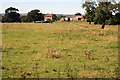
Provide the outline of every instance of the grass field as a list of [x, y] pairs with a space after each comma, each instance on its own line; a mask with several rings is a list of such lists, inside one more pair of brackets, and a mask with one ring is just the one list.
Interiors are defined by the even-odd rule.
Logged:
[[106, 26], [105, 30], [100, 29], [100, 25], [94, 25], [92, 24], [90, 25], [84, 22], [57, 22], [52, 24], [46, 23], [4, 23], [2, 26], [2, 44], [3, 48], [2, 59], [2, 66], [3, 64], [2, 70], [3, 78], [24, 78], [22, 77], [31, 78], [107, 78], [116, 77], [117, 74], [119, 70], [118, 69], [118, 26]]

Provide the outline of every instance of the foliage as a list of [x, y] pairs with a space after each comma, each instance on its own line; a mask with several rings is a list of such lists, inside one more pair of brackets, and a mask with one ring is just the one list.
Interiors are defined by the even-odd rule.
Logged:
[[45, 22], [48, 23], [52, 23], [54, 21], [50, 19], [49, 19]]
[[9, 9], [8, 7], [5, 11], [5, 13], [8, 13], [20, 11], [18, 9], [11, 7]]
[[120, 13], [116, 13], [114, 17], [115, 23], [116, 24], [120, 25]]
[[2, 21], [3, 22], [21, 22], [20, 15], [20, 14], [16, 12], [20, 10], [17, 9], [12, 7], [9, 8], [8, 7], [5, 11], [5, 16], [3, 16]]
[[27, 22], [27, 16], [21, 16], [21, 22]]
[[[112, 24], [110, 22], [113, 22], [113, 21], [111, 21], [111, 19], [113, 15], [112, 15], [112, 12], [109, 10], [109, 6], [111, 3], [110, 2], [101, 2], [98, 5], [95, 11], [95, 17], [94, 17], [95, 23], [97, 23], [97, 24], [102, 24], [102, 27], [100, 27], [104, 29], [104, 27], [107, 22], [107, 20], [109, 22], [109, 24]], [[109, 21], [108, 20], [109, 20]]]
[[77, 13], [74, 15], [78, 15], [81, 16], [81, 13]]
[[85, 4], [83, 4], [83, 9], [84, 7], [86, 11], [86, 15], [85, 15], [87, 19], [88, 22], [94, 21], [94, 24], [102, 24], [102, 27], [100, 28], [104, 29], [105, 25], [119, 25], [120, 23], [120, 19], [119, 21], [120, 17], [120, 3], [118, 3], [114, 1], [114, 3], [112, 2], [103, 2], [97, 1], [95, 2], [85, 2]]
[[41, 11], [37, 9], [33, 10], [32, 9], [29, 13], [28, 11], [27, 17], [27, 21], [30, 22], [35, 21], [33, 22], [38, 21], [43, 21], [44, 19], [44, 17], [42, 13], [38, 13]]
[[85, 16], [87, 20], [89, 23], [90, 24], [92, 24], [90, 23], [94, 21], [95, 11], [95, 4], [91, 2], [84, 2], [86, 3], [81, 6], [84, 8], [85, 8], [86, 12]]
[[66, 17], [62, 15], [61, 14], [58, 18], [59, 21], [62, 17]]
[[53, 21], [57, 21], [58, 19], [56, 15], [54, 14], [52, 14], [52, 17]]

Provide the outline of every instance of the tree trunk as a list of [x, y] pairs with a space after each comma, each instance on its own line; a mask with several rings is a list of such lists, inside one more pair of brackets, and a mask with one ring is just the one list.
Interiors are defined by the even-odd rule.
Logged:
[[103, 24], [101, 28], [102, 29], [104, 29], [105, 28], [105, 24]]

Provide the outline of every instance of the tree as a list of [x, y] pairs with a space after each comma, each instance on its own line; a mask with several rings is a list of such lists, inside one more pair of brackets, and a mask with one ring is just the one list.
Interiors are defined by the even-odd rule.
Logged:
[[17, 13], [19, 10], [15, 8], [11, 7], [9, 9], [8, 7], [5, 11], [5, 14], [2, 19], [2, 22], [21, 22], [20, 15], [21, 14]]
[[74, 15], [78, 15], [81, 16], [81, 13], [77, 13]]
[[83, 4], [83, 8], [85, 8], [86, 12], [85, 17], [87, 18], [88, 22], [94, 21], [94, 24], [102, 24], [101, 30], [102, 28], [103, 30], [106, 24], [109, 25], [114, 25], [118, 24], [119, 26], [120, 22], [120, 19], [119, 21], [120, 17], [120, 3], [116, 3], [118, 2], [116, 0], [112, 0], [114, 1], [112, 2], [108, 0], [105, 1], [107, 2], [101, 2], [98, 0], [94, 0], [97, 2], [85, 2], [85, 4]]
[[21, 22], [27, 22], [27, 16], [21, 16]]
[[59, 17], [58, 15], [58, 20], [59, 20], [64, 17], [65, 19], [65, 16], [61, 15]]
[[8, 7], [5, 11], [5, 13], [8, 13], [20, 11], [18, 9], [11, 7], [9, 9]]
[[86, 16], [83, 16], [83, 19], [86, 19]]
[[28, 11], [27, 17], [27, 21], [30, 22], [35, 21], [33, 22], [37, 21], [41, 21], [44, 20], [44, 17], [42, 13], [38, 13], [41, 11], [37, 9], [33, 10], [32, 9], [29, 13]]
[[[109, 7], [109, 4], [110, 6], [111, 2], [99, 2], [98, 6], [96, 7], [94, 20], [95, 22], [95, 24], [102, 24], [102, 25], [101, 29], [105, 29], [104, 28], [107, 23], [107, 22], [111, 20], [113, 16], [111, 11]], [[112, 20], [112, 22], [113, 22], [113, 21]]]
[[52, 16], [53, 21], [57, 21], [58, 19], [58, 18], [54, 13]]
[[84, 9], [85, 7], [86, 12], [85, 16], [87, 20], [89, 23], [90, 24], [92, 24], [90, 23], [94, 21], [95, 11], [95, 3], [93, 2], [85, 2], [82, 6]]

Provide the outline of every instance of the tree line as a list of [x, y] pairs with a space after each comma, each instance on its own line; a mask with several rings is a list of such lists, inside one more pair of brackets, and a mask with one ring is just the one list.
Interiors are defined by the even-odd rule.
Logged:
[[[2, 15], [2, 20], [3, 24], [5, 22], [33, 22], [40, 21], [44, 21], [44, 15], [46, 14], [43, 14], [39, 11], [41, 10], [36, 9], [32, 10], [26, 14], [28, 15], [26, 16], [21, 16], [18, 12], [19, 10], [15, 8], [11, 7], [9, 9], [8, 7], [5, 11], [5, 15], [3, 17]], [[54, 13], [53, 16], [53, 21], [57, 20], [57, 17]]]
[[[100, 24], [103, 26], [100, 28], [104, 29], [105, 25], [119, 25], [120, 23], [120, 2], [116, 2], [115, 0], [112, 1], [106, 0], [106, 2], [100, 2], [99, 0], [95, 0], [90, 2], [85, 2], [82, 6], [84, 9], [85, 7], [86, 12], [85, 16], [83, 17], [87, 19], [87, 23], [88, 21], [90, 25], [92, 21], [93, 22], [95, 23], [93, 24]], [[43, 14], [39, 11], [41, 10], [36, 9], [32, 10], [26, 14], [28, 15], [26, 16], [20, 16], [20, 14], [18, 12], [19, 10], [15, 8], [11, 7], [9, 9], [8, 7], [5, 11], [5, 15], [2, 18], [2, 22], [29, 22], [44, 21], [44, 15], [46, 14]], [[53, 15], [53, 21], [55, 21], [59, 19], [61, 18], [59, 17], [65, 17], [63, 16], [57, 17], [54, 13]], [[81, 15], [80, 13], [76, 13], [75, 15]]]
[[104, 29], [105, 25], [119, 25], [120, 23], [120, 2], [116, 2], [115, 0], [111, 1], [111, 2], [107, 0], [106, 2], [101, 2], [96, 0], [95, 2], [95, 0], [90, 2], [85, 2], [82, 6], [84, 9], [85, 7], [86, 12], [85, 16], [87, 20], [87, 23], [88, 21], [90, 25], [92, 21], [93, 22], [95, 23], [93, 24], [102, 24], [102, 27], [100, 28]]
[[[44, 21], [44, 15], [46, 14], [43, 14], [39, 11], [41, 10], [36, 9], [32, 10], [29, 12], [28, 12], [26, 16], [21, 16], [18, 12], [20, 11], [18, 9], [11, 7], [7, 8], [5, 11], [5, 15], [1, 17], [3, 18], [0, 18], [3, 23], [8, 22], [6, 23], [13, 22], [34, 22], [39, 21], [37, 22], [41, 21]], [[49, 22], [47, 23], [52, 22], [59, 20], [61, 20], [59, 19], [66, 16], [61, 15], [58, 17], [54, 14], [52, 14], [52, 20], [49, 20], [49, 19], [45, 22]], [[81, 15], [81, 13], [77, 13], [74, 15]]]

